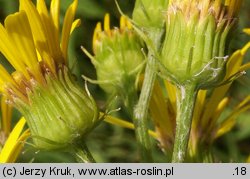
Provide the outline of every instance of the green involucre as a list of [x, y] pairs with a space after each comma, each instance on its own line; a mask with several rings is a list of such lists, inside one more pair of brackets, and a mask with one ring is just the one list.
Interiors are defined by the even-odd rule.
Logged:
[[35, 83], [33, 89], [28, 93], [29, 105], [20, 101], [16, 101], [16, 107], [24, 116], [31, 131], [31, 135], [35, 146], [40, 149], [57, 149], [70, 147], [78, 140], [82, 140], [97, 124], [99, 122], [98, 117], [98, 110], [95, 102], [89, 94], [78, 86], [75, 81], [70, 78], [70, 73], [66, 70], [59, 70], [59, 75], [57, 79], [49, 74], [46, 77], [47, 83], [45, 87]]
[[166, 35], [161, 53], [161, 61], [166, 70], [171, 76], [172, 80], [176, 83], [180, 85], [188, 83], [196, 83], [201, 88], [220, 82], [223, 78], [225, 69], [226, 59], [225, 52], [226, 54], [226, 44], [228, 33], [231, 27], [231, 26], [223, 24], [217, 24], [215, 18], [212, 14], [208, 14], [206, 18], [200, 19], [196, 12], [188, 20], [180, 10], [175, 13], [170, 13], [166, 19]]

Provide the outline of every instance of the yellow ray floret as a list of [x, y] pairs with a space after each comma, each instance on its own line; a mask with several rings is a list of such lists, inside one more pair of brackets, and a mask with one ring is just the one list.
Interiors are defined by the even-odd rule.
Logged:
[[121, 16], [120, 21], [120, 29], [127, 29], [125, 28], [129, 29], [132, 29], [132, 25], [128, 19], [124, 16]]
[[16, 158], [20, 152], [22, 146], [29, 135], [29, 132], [27, 131], [22, 134], [22, 132], [26, 122], [24, 118], [21, 118], [14, 128], [10, 134], [1, 151], [0, 156], [0, 163], [6, 163], [13, 162], [17, 159]]
[[54, 72], [55, 71], [55, 67], [54, 63], [50, 57], [51, 53], [47, 40], [48, 38], [46, 34], [45, 28], [43, 24], [40, 16], [36, 8], [32, 2], [33, 1], [27, 0], [20, 0], [20, 4], [19, 9], [25, 11], [28, 17], [29, 23], [31, 27], [33, 38], [34, 36], [35, 45], [42, 58], [46, 63], [51, 70], [52, 71]]
[[61, 43], [61, 48], [63, 55], [64, 59], [67, 59], [67, 53], [69, 40], [69, 36], [71, 31], [72, 25], [74, 21], [76, 11], [78, 3], [78, 0], [74, 0], [73, 2], [67, 10], [66, 13], [65, 18], [63, 24], [62, 34]]
[[98, 22], [95, 28], [93, 36], [92, 44], [92, 48], [95, 53], [95, 47], [97, 46], [99, 39], [99, 33], [102, 32], [101, 22]]
[[110, 16], [107, 12], [107, 14], [105, 14], [104, 21], [103, 29], [102, 30], [102, 26], [101, 22], [98, 22], [95, 28], [93, 36], [92, 44], [93, 44], [92, 48], [94, 52], [96, 48], [104, 37], [109, 37], [111, 38], [115, 33], [113, 32], [118, 32], [122, 33], [123, 31], [127, 29], [130, 30], [132, 29], [132, 25], [129, 21], [125, 16], [121, 16], [120, 19], [120, 28], [111, 29], [110, 26]]
[[71, 28], [70, 33], [71, 34], [75, 29], [81, 25], [81, 21], [82, 20], [78, 19], [74, 21]]
[[50, 54], [54, 60], [55, 59], [58, 63], [64, 63], [64, 59], [62, 57], [61, 51], [60, 47], [59, 36], [60, 35], [58, 30], [55, 26], [52, 17], [49, 13], [44, 0], [37, 0], [37, 10], [41, 18], [41, 21], [45, 31], [47, 38], [48, 46]]
[[[67, 64], [67, 54], [69, 38], [70, 34], [75, 27], [79, 25], [80, 19], [74, 24], [74, 19], [78, 3], [78, 0], [74, 0], [67, 10], [65, 16], [63, 25], [62, 32], [60, 33], [59, 21], [60, 11], [59, 13], [60, 5], [60, 0], [55, 0], [51, 1], [50, 13], [47, 8], [44, 0], [37, 0], [37, 7], [33, 4], [31, 0], [20, 0], [20, 10], [23, 10], [27, 14], [31, 28], [37, 50], [43, 61], [45, 61], [48, 66], [54, 73], [56, 69], [55, 67], [56, 63], [62, 63]], [[61, 34], [61, 40], [60, 39], [60, 34]]]
[[108, 14], [106, 14], [104, 18], [104, 28], [105, 34], [106, 32], [108, 36], [111, 36], [110, 23], [110, 15]]
[[60, 21], [59, 23], [60, 17], [60, 0], [52, 0], [51, 3], [50, 8], [50, 12], [53, 22], [53, 23], [55, 27], [57, 32], [60, 32]]
[[[0, 91], [5, 93], [8, 96], [17, 97], [27, 102], [27, 90], [30, 90], [32, 84], [38, 83], [42, 85], [46, 84], [45, 73], [51, 73], [55, 76], [57, 76], [57, 71], [61, 65], [67, 65], [67, 49], [70, 35], [76, 27], [80, 26], [80, 19], [74, 20], [78, 1], [74, 0], [73, 2], [67, 10], [63, 26], [62, 34], [60, 32], [59, 21], [59, 12], [60, 0], [52, 0], [51, 3], [50, 11], [48, 11], [44, 0], [37, 0], [37, 6], [35, 6], [31, 0], [19, 0], [20, 4], [19, 8], [19, 12], [9, 15], [5, 20], [4, 26], [0, 23], [0, 51], [6, 58], [14, 68], [16, 71], [11, 75], [0, 65], [0, 69], [1, 74], [0, 79]], [[60, 42], [60, 34], [61, 34], [61, 45]]]
[[20, 58], [19, 57], [18, 51], [15, 50], [15, 48], [14, 44], [10, 41], [9, 36], [6, 30], [3, 26], [4, 25], [0, 24], [0, 37], [1, 41], [0, 46], [0, 52], [7, 58], [10, 63], [16, 70], [20, 71], [24, 71], [24, 74], [26, 78], [29, 78], [29, 76], [27, 72], [26, 73], [25, 64], [22, 62], [24, 61], [16, 60]]
[[[130, 129], [134, 129], [134, 127], [135, 129], [134, 124], [131, 123], [121, 119], [108, 115], [106, 116], [105, 117], [105, 122], [115, 125], [126, 128]], [[149, 133], [152, 137], [157, 138], [157, 134], [153, 131], [150, 130], [148, 131]], [[101, 116], [105, 115], [103, 114], [105, 113], [100, 113]]]
[[[25, 13], [26, 12], [20, 11], [22, 12], [15, 13], [14, 15], [10, 15], [6, 18], [5, 23], [5, 27], [9, 36], [10, 42], [14, 44], [15, 51], [17, 51], [19, 56], [19, 61], [23, 62], [24, 63], [26, 67], [25, 71], [29, 71], [34, 77], [38, 82], [42, 83], [42, 78], [40, 69], [37, 57], [34, 43], [33, 39], [31, 35], [32, 34], [27, 17]], [[15, 62], [17, 61], [16, 59]]]
[[220, 137], [221, 136], [231, 130], [233, 126], [234, 126], [236, 122], [236, 118], [241, 114], [246, 111], [250, 109], [250, 96], [248, 96], [234, 109], [224, 121], [219, 127], [216, 132], [215, 137], [216, 138]]
[[0, 63], [0, 75], [1, 73], [0, 80], [0, 92], [3, 92], [5, 87], [7, 87], [6, 85], [10, 84], [11, 85], [16, 86], [16, 84], [12, 77], [10, 75], [2, 65]]

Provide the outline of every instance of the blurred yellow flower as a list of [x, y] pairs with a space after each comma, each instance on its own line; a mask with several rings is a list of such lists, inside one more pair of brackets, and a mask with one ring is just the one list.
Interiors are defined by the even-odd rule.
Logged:
[[250, 35], [250, 28], [247, 28], [243, 30], [246, 34]]
[[250, 163], [250, 155], [247, 160], [247, 163]]
[[1, 122], [0, 134], [1, 140], [0, 159], [0, 163], [11, 163], [15, 162], [21, 151], [25, 141], [29, 136], [30, 134], [28, 129], [23, 132], [23, 128], [24, 128], [26, 122], [24, 118], [21, 118], [17, 123], [13, 129], [12, 131], [11, 128], [12, 107], [7, 104], [6, 104], [5, 100], [6, 100], [3, 96], [1, 99], [1, 111], [2, 115]]

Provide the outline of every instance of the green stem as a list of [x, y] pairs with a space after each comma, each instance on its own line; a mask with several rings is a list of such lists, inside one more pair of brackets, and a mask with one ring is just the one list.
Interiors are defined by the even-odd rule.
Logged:
[[96, 163], [96, 162], [89, 150], [85, 142], [81, 142], [83, 143], [79, 143], [74, 146], [74, 154], [76, 159], [78, 163]]
[[151, 162], [153, 161], [152, 157], [151, 144], [150, 138], [148, 132], [148, 112], [149, 104], [155, 79], [156, 77], [156, 59], [154, 59], [153, 55], [149, 53], [149, 57], [147, 65], [142, 88], [140, 96], [137, 104], [134, 109], [134, 117], [133, 117], [135, 128], [136, 137], [139, 144], [139, 149], [141, 153], [142, 162]]
[[189, 138], [191, 127], [193, 114], [194, 106], [196, 99], [198, 90], [197, 90], [195, 85], [189, 84], [187, 84], [187, 85], [179, 87], [179, 91], [177, 94], [177, 109], [176, 126], [176, 130], [174, 148], [172, 159], [173, 164], [174, 163], [179, 163], [184, 162], [188, 145]]
[[152, 147], [149, 134], [148, 133], [148, 115], [149, 103], [151, 98], [154, 85], [156, 77], [157, 67], [157, 62], [155, 57], [156, 57], [161, 44], [161, 38], [163, 34], [164, 30], [163, 32], [161, 28], [159, 29], [154, 29], [151, 31], [149, 30], [148, 38], [147, 41], [151, 43], [147, 44], [149, 50], [148, 55], [147, 63], [142, 88], [139, 99], [137, 104], [134, 108], [133, 119], [135, 127], [135, 130], [137, 141], [139, 145], [139, 149], [141, 153], [142, 162], [153, 162], [152, 151]]

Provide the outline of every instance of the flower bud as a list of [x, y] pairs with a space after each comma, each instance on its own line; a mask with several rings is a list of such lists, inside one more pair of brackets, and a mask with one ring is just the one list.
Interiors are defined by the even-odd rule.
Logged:
[[111, 30], [109, 26], [109, 15], [106, 14], [104, 24], [104, 31], [102, 31], [101, 25], [102, 24], [98, 23], [95, 31], [93, 42], [93, 48], [95, 56], [91, 59], [96, 69], [98, 81], [103, 82], [99, 84], [107, 93], [111, 94], [118, 91], [123, 90], [128, 88], [130, 86], [124, 87], [128, 84], [134, 86], [140, 70], [141, 70], [144, 58], [143, 54], [141, 50], [143, 46], [142, 42], [132, 29], [130, 23], [124, 18], [126, 17], [121, 17], [120, 23], [120, 28], [115, 28]]
[[223, 79], [225, 70], [225, 65], [227, 57], [226, 54], [230, 37], [228, 35], [234, 23], [234, 17], [238, 10], [241, 1], [226, 1], [225, 4], [219, 0], [209, 0], [205, 1], [191, 0], [172, 0], [166, 13], [166, 35], [162, 51], [162, 62], [170, 76], [177, 84], [194, 83], [203, 88], [219, 82]]

